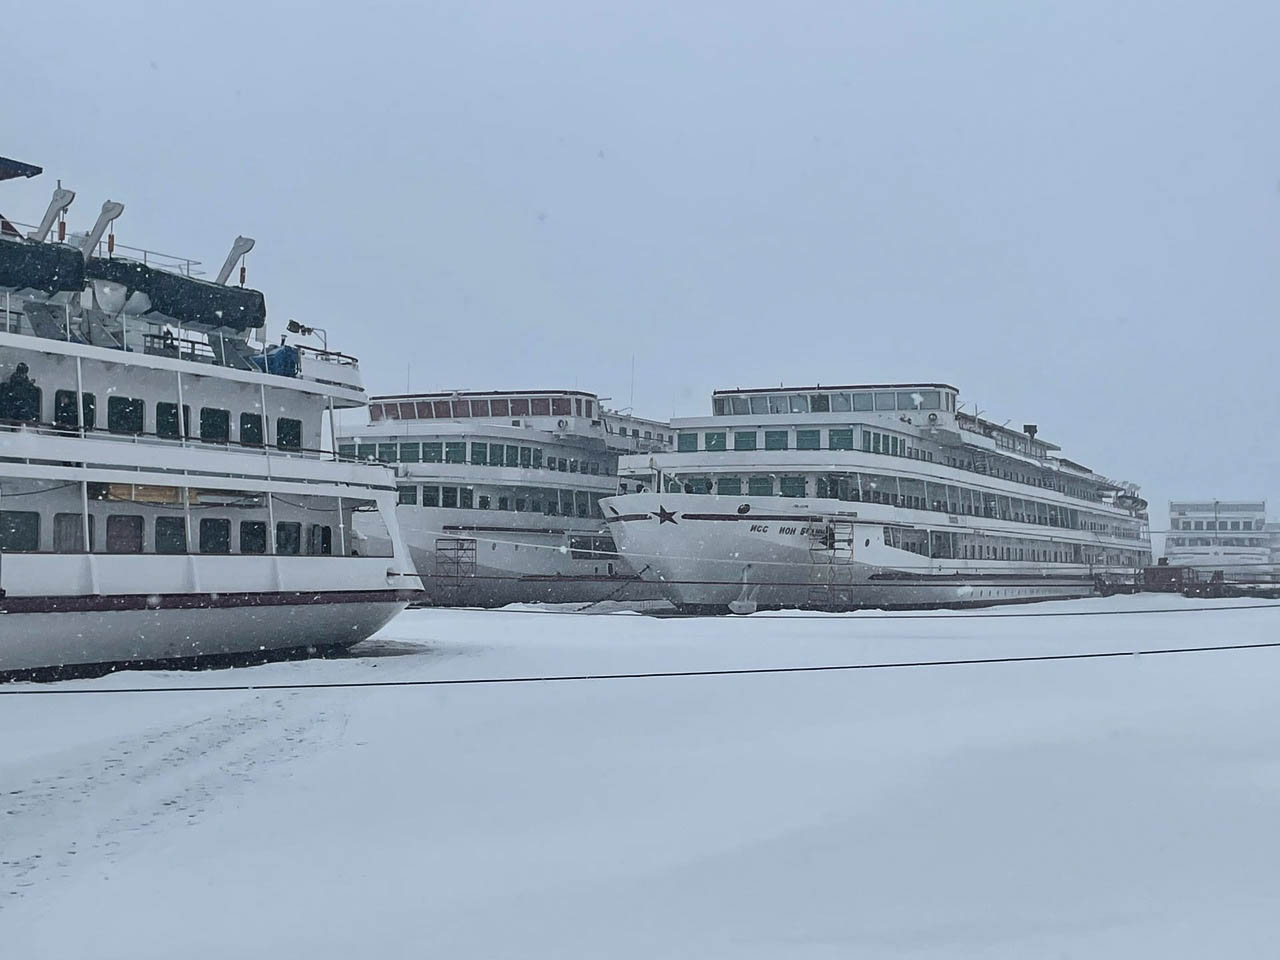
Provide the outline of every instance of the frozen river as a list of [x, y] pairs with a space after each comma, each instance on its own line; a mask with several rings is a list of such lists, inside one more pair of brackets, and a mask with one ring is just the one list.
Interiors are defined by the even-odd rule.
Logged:
[[[495, 684], [164, 692], [154, 688], [637, 673], [1032, 656], [1280, 641], [1280, 607], [1140, 595], [952, 615], [772, 615], [710, 620], [516, 611], [409, 610], [350, 658], [197, 673], [132, 673], [45, 686], [0, 685], [0, 942], [11, 957], [822, 957], [1184, 957], [1268, 955], [1280, 929], [1274, 906], [1280, 898], [1280, 649], [819, 672]], [[12, 695], [29, 689], [100, 691], [140, 687], [150, 692]]]

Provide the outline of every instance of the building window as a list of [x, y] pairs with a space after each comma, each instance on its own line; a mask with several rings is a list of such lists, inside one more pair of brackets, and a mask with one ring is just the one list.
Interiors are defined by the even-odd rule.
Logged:
[[716, 490], [717, 494], [723, 496], [740, 496], [742, 491], [742, 483], [740, 478], [735, 477], [731, 478], [724, 477], [717, 479]]
[[155, 521], [154, 540], [156, 554], [185, 554], [187, 550], [186, 520], [182, 517], [157, 517]]
[[297, 522], [277, 522], [276, 527], [276, 554], [295, 556], [301, 553], [301, 524]]
[[[215, 408], [200, 408], [200, 432], [202, 441], [212, 443], [229, 443], [229, 436], [230, 414], [228, 410]], [[110, 416], [110, 402], [109, 404], [109, 418]]]
[[782, 497], [804, 497], [806, 494], [806, 478], [802, 477], [782, 477], [780, 481], [780, 492]]
[[0, 552], [35, 552], [39, 550], [40, 513], [36, 512], [0, 510]]
[[754, 430], [749, 432], [734, 432], [734, 449], [737, 451], [753, 451], [757, 449], [757, 434]]
[[261, 414], [253, 413], [241, 413], [240, 418], [240, 443], [246, 445], [263, 446], [263, 419]]
[[853, 428], [834, 428], [828, 431], [829, 443], [829, 448], [833, 450], [853, 450]]
[[[55, 394], [54, 423], [59, 426], [74, 428], [78, 428], [80, 424], [76, 409], [76, 392], [72, 390], [57, 390]], [[94, 395], [90, 393], [83, 393], [84, 427], [89, 430], [94, 429], [96, 417], [96, 403]]]
[[191, 424], [190, 409], [189, 405], [184, 404], [182, 408], [183, 416], [183, 428], [181, 435], [179, 430], [178, 407], [177, 403], [160, 402], [156, 403], [155, 424], [156, 435], [163, 438], [178, 439], [183, 435], [189, 437]]
[[488, 462], [488, 444], [485, 442], [471, 442], [471, 461], [472, 465], [485, 466]]
[[704, 449], [707, 451], [726, 451], [727, 436], [725, 432], [708, 432], [704, 434]]
[[765, 430], [765, 450], [784, 450], [788, 449], [788, 431], [784, 430]]
[[445, 463], [454, 464], [461, 464], [466, 462], [466, 443], [461, 441], [448, 441], [444, 443]]
[[697, 443], [697, 433], [678, 433], [677, 452], [696, 452], [698, 448]]
[[817, 450], [821, 448], [820, 444], [821, 434], [821, 430], [796, 430], [796, 450]]
[[302, 420], [282, 417], [277, 419], [276, 432], [278, 449], [300, 450], [302, 446]]
[[113, 554], [134, 554], [143, 552], [143, 542], [144, 522], [142, 516], [127, 515], [117, 516], [107, 517], [106, 528], [106, 552]]
[[267, 553], [267, 524], [262, 521], [241, 521], [240, 526], [240, 553], [246, 555], [262, 555]]
[[219, 519], [207, 518], [200, 521], [199, 530], [199, 544], [200, 552], [206, 554], [230, 554], [231, 521], [226, 519]]
[[403, 485], [397, 487], [398, 501], [398, 505], [411, 505], [416, 506], [418, 502], [418, 487], [415, 485]]
[[774, 486], [772, 477], [750, 477], [748, 480], [748, 496], [772, 496]]
[[108, 399], [108, 429], [113, 432], [139, 434], [144, 433], [144, 400], [111, 395]]

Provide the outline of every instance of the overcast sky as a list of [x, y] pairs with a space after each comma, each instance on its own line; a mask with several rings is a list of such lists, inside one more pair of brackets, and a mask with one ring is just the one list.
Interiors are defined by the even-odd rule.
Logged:
[[1144, 487], [1159, 528], [1170, 496], [1268, 496], [1280, 513], [1280, 456], [1275, 439], [1280, 253], [1280, 4], [1132, 3], [563, 3], [84, 3], [8, 4], [0, 76], [1, 154], [45, 166], [45, 177], [0, 186], [0, 212], [36, 220], [58, 178], [78, 192], [71, 229], [87, 228], [106, 197], [126, 203], [118, 240], [200, 258], [214, 272], [237, 232], [256, 237], [248, 281], [266, 292], [272, 333], [290, 317], [329, 328], [330, 346], [360, 356], [370, 391], [576, 387], [628, 402], [634, 355], [636, 411], [652, 416], [704, 414], [713, 387], [923, 380], [951, 382], [996, 421], [1034, 422], [1071, 457]]

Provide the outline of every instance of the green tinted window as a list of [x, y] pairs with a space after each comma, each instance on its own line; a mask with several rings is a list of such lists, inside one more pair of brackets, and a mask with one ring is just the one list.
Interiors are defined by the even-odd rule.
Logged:
[[356, 456], [356, 446], [353, 444], [340, 444], [338, 450], [340, 457], [346, 459], [354, 459]]
[[750, 451], [757, 449], [757, 434], [754, 430], [750, 432], [734, 432], [734, 450]]
[[719, 495], [726, 496], [736, 496], [741, 495], [742, 489], [742, 483], [740, 478], [722, 478], [718, 478], [716, 491]]
[[459, 441], [454, 442], [445, 442], [445, 462], [457, 464], [465, 463], [466, 457], [466, 446], [465, 442]]
[[820, 449], [820, 430], [796, 430], [796, 449], [801, 450], [815, 450]]
[[488, 464], [494, 466], [503, 466], [504, 462], [504, 445], [495, 443], [489, 445], [489, 457]]
[[423, 462], [434, 463], [442, 462], [443, 456], [443, 444], [440, 442], [424, 442], [422, 445]]
[[422, 487], [422, 505], [425, 507], [435, 507], [439, 506], [440, 499], [438, 486], [431, 485]]
[[416, 505], [418, 501], [418, 487], [410, 485], [408, 486], [400, 486], [397, 488], [398, 494], [398, 503], [401, 505]]
[[853, 450], [853, 432], [852, 428], [846, 428], [844, 429], [833, 429], [829, 430], [829, 447], [833, 450]]
[[377, 450], [376, 444], [366, 444], [362, 443], [357, 446], [357, 455], [360, 460], [367, 460], [375, 458]]
[[788, 432], [785, 430], [767, 430], [765, 433], [765, 450], [784, 450], [788, 449]]
[[399, 458], [401, 463], [415, 463], [420, 462], [421, 456], [419, 443], [401, 443], [399, 450]]
[[505, 448], [505, 465], [509, 467], [515, 467], [519, 466], [519, 447], [515, 445], [507, 445]]
[[708, 432], [704, 434], [704, 449], [707, 451], [722, 451], [726, 450], [727, 436], [725, 432]]
[[396, 462], [398, 455], [398, 445], [395, 443], [379, 443], [377, 446], [377, 457], [380, 461], [389, 463]]
[[487, 443], [473, 442], [471, 445], [471, 463], [474, 465], [487, 465], [488, 459], [488, 447]]
[[770, 477], [751, 477], [748, 481], [748, 494], [751, 496], [773, 496], [773, 479]]
[[680, 433], [678, 436], [678, 452], [697, 452], [697, 433]]
[[806, 493], [806, 479], [803, 477], [783, 477], [780, 482], [781, 490], [781, 496], [788, 497], [803, 497]]

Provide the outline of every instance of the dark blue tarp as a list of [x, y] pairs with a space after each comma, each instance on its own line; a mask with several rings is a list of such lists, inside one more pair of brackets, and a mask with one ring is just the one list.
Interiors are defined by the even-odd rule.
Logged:
[[261, 354], [256, 354], [250, 357], [251, 362], [267, 373], [289, 377], [296, 377], [299, 371], [300, 363], [299, 351], [295, 347], [287, 345], [278, 345], [268, 349], [265, 359]]

